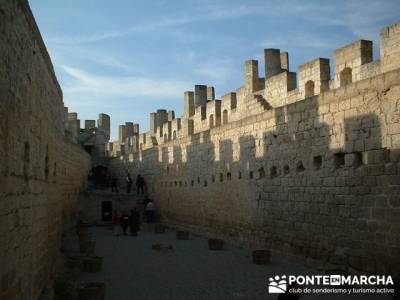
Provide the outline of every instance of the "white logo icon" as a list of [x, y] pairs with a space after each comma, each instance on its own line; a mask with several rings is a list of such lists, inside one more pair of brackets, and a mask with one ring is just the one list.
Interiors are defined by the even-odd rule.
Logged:
[[268, 288], [268, 292], [271, 293], [285, 293], [287, 289], [287, 283], [286, 276], [284, 275], [280, 277], [281, 276], [276, 275], [275, 277], [270, 277], [269, 279]]
[[331, 275], [330, 278], [330, 285], [341, 285], [341, 275]]

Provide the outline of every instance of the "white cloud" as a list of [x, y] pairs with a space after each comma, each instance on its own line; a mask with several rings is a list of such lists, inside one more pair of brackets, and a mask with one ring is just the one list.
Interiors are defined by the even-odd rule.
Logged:
[[122, 37], [136, 33], [142, 33], [162, 29], [185, 25], [193, 23], [212, 21], [217, 21], [236, 18], [248, 15], [260, 14], [264, 14], [265, 10], [263, 10], [258, 6], [243, 5], [237, 6], [232, 6], [228, 8], [213, 5], [201, 7], [200, 11], [191, 11], [190, 14], [186, 13], [166, 18], [156, 22], [151, 22], [144, 24], [138, 25], [125, 29], [108, 31], [108, 32], [95, 33], [90, 35], [78, 37], [49, 37], [46, 41], [55, 44], [66, 45], [90, 43], [110, 39]]
[[[335, 39], [331, 39], [327, 38], [322, 35], [313, 34], [296, 32], [292, 34], [288, 33], [284, 36], [280, 36], [274, 35], [259, 43], [259, 47], [264, 48], [279, 48], [284, 50], [286, 48], [312, 48], [321, 50], [330, 49], [335, 46]], [[290, 36], [290, 38], [287, 37]]]
[[387, 0], [383, 3], [378, 0], [348, 0], [340, 3], [340, 6], [331, 3], [315, 2], [302, 2], [294, 0], [285, 1], [277, 0], [266, 1], [261, 4], [248, 3], [239, 5], [228, 3], [224, 5], [212, 4], [205, 4], [192, 8], [189, 12], [185, 12], [166, 18], [133, 26], [125, 29], [120, 29], [97, 33], [94, 33], [90, 35], [74, 37], [55, 37], [47, 39], [48, 42], [65, 45], [90, 43], [110, 39], [118, 38], [137, 33], [141, 33], [164, 29], [170, 30], [174, 27], [179, 27], [193, 23], [219, 21], [239, 18], [249, 16], [252, 18], [301, 18], [308, 22], [323, 26], [332, 25], [345, 27], [358, 36], [368, 36], [375, 33], [377, 23], [388, 18], [397, 16], [400, 8], [399, 0]]
[[209, 85], [222, 85], [228, 82], [229, 79], [238, 71], [234, 68], [232, 60], [224, 58], [222, 59], [215, 59], [202, 61], [194, 70], [195, 74], [203, 76], [209, 80], [211, 84]]
[[183, 92], [190, 85], [187, 83], [180, 80], [137, 77], [129, 76], [125, 77], [103, 76], [89, 73], [74, 67], [64, 65], [60, 67], [70, 78], [63, 87], [64, 93], [70, 97], [73, 96], [86, 97], [90, 95], [93, 99], [118, 97], [129, 98], [136, 98], [140, 97], [147, 98], [163, 98], [168, 99], [181, 97]]

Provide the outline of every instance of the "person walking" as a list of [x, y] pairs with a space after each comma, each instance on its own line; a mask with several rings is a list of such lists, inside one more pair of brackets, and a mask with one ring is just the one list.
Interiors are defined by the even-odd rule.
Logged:
[[155, 215], [155, 206], [152, 200], [148, 200], [150, 201], [146, 204], [145, 211], [146, 215], [147, 223], [154, 223]]
[[113, 173], [111, 177], [111, 189], [113, 193], [114, 191], [118, 193], [118, 176], [117, 178], [116, 174]]
[[139, 174], [138, 173], [136, 180], [136, 185], [138, 195], [140, 190], [141, 194], [144, 194], [144, 184], [145, 186], [144, 178]]
[[131, 177], [129, 172], [128, 172], [126, 177], [127, 193], [129, 194], [131, 192], [131, 188], [133, 181]]
[[114, 210], [112, 217], [112, 222], [115, 236], [119, 236], [119, 229], [121, 218], [121, 217], [118, 211]]
[[132, 236], [137, 236], [137, 232], [139, 231], [140, 223], [140, 219], [139, 214], [136, 208], [135, 206], [135, 208], [131, 210], [131, 213], [129, 217], [129, 222], [130, 232]]
[[125, 235], [127, 234], [127, 229], [129, 225], [129, 216], [124, 212], [121, 217], [121, 225], [124, 236]]

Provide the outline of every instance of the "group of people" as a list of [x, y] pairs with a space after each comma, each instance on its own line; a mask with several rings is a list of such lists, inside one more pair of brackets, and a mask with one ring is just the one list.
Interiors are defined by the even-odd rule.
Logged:
[[[114, 235], [120, 235], [121, 230], [123, 235], [127, 235], [129, 229], [131, 236], [137, 236], [137, 233], [140, 229], [140, 215], [136, 207], [130, 211], [130, 215], [125, 212], [121, 213], [115, 209], [112, 216], [112, 222], [114, 230]], [[145, 214], [147, 223], [155, 223], [155, 206], [152, 200], [147, 199], [145, 203]]]
[[114, 210], [112, 218], [112, 222], [114, 230], [114, 235], [120, 235], [121, 230], [123, 234], [123, 235], [127, 235], [127, 231], [129, 226], [130, 234], [133, 236], [137, 236], [137, 232], [139, 231], [140, 227], [140, 217], [139, 213], [136, 208], [132, 209], [129, 216], [126, 212], [121, 213], [116, 210]]
[[[143, 177], [142, 177], [139, 173], [136, 178], [136, 190], [138, 194], [140, 194], [138, 193], [144, 194], [146, 189], [146, 183]], [[118, 192], [118, 178], [117, 176], [114, 172], [111, 176], [111, 191], [114, 192]], [[129, 172], [128, 172], [125, 179], [126, 185], [126, 192], [130, 194], [133, 182], [133, 181]]]

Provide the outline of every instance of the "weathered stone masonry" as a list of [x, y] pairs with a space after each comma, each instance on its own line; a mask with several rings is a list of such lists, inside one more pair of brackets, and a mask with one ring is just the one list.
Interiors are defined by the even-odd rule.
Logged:
[[85, 181], [90, 162], [90, 156], [71, 141], [65, 133], [65, 110], [60, 89], [49, 57], [26, 0], [0, 1], [0, 229], [0, 299], [37, 299], [41, 291], [57, 271], [62, 229], [69, 222], [76, 205], [77, 195]]
[[133, 151], [111, 152], [121, 156], [111, 160], [111, 167], [122, 175], [128, 169], [132, 173], [143, 173], [148, 182], [149, 189], [156, 201], [164, 221], [177, 224], [184, 224], [193, 230], [211, 235], [219, 235], [241, 244], [270, 246], [272, 250], [299, 257], [325, 268], [339, 267], [355, 271], [400, 274], [400, 48], [400, 24], [395, 24], [381, 30], [381, 60], [372, 60], [372, 42], [362, 40], [336, 50], [334, 54], [334, 79], [330, 78], [329, 59], [319, 58], [301, 66], [297, 85], [297, 74], [289, 71], [288, 55], [276, 49], [265, 49], [265, 78], [258, 78], [258, 61], [250, 60], [245, 63], [245, 85], [237, 90], [222, 97], [222, 101], [206, 95], [207, 86], [196, 86], [194, 92], [185, 92], [185, 110], [183, 118], [158, 121], [161, 110], [151, 115], [151, 131], [138, 135], [138, 147]]

